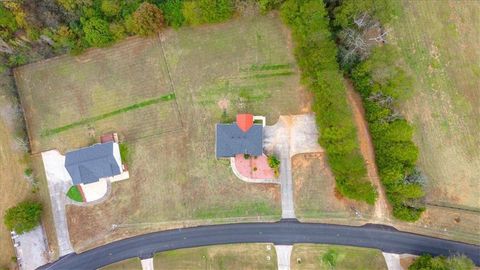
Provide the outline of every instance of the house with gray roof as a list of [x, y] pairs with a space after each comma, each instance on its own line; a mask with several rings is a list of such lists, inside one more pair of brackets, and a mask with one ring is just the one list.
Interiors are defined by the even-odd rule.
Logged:
[[253, 119], [253, 115], [249, 114], [238, 114], [236, 122], [229, 124], [216, 124], [216, 143], [215, 150], [217, 158], [226, 158], [233, 157], [238, 154], [247, 154], [253, 156], [261, 156], [263, 153], [263, 126], [259, 124], [254, 124]]
[[97, 182], [102, 178], [111, 177], [121, 174], [123, 170], [118, 142], [108, 142], [106, 143], [97, 144], [66, 153], [65, 166], [72, 179], [73, 185], [86, 184]]

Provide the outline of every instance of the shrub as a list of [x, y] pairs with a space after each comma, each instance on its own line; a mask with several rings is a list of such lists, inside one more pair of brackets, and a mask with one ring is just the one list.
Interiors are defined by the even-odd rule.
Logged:
[[448, 257], [441, 256], [433, 257], [428, 254], [424, 254], [419, 257], [409, 266], [408, 270], [472, 270], [476, 267], [472, 260], [465, 256], [458, 256]]
[[275, 9], [280, 7], [281, 5], [285, 0], [258, 0], [259, 6], [261, 11], [264, 12]]
[[114, 39], [113, 35], [110, 31], [108, 22], [104, 20], [97, 18], [93, 18], [86, 20], [82, 23], [83, 27], [83, 31], [85, 35], [85, 39], [88, 44], [92, 46], [98, 47], [102, 47], [110, 44]]
[[119, 148], [121, 157], [122, 163], [128, 163], [130, 159], [130, 152], [128, 144], [124, 142], [119, 144]]
[[202, 23], [202, 19], [201, 19], [199, 10], [198, 9], [198, 5], [196, 2], [192, 1], [185, 1], [183, 5], [182, 12], [183, 18], [184, 16], [185, 22], [189, 25], [198, 25]]
[[350, 108], [347, 102], [346, 91], [342, 75], [336, 61], [337, 49], [330, 32], [326, 11], [321, 1], [309, 0], [305, 1], [295, 0], [287, 0], [283, 5], [281, 11], [282, 17], [291, 28], [296, 44], [295, 54], [299, 65], [302, 71], [302, 80], [314, 94], [315, 102], [312, 107], [316, 115], [317, 124], [321, 132], [319, 142], [326, 151], [329, 164], [335, 176], [337, 189], [343, 196], [373, 204], [376, 198], [376, 191], [366, 177], [366, 170], [364, 162], [359, 150], [355, 126]]
[[334, 11], [335, 19], [334, 23], [338, 26], [345, 28], [352, 25], [354, 18], [363, 12], [367, 12], [377, 19], [383, 24], [385, 24], [389, 22], [393, 19], [400, 14], [401, 4], [400, 6], [400, 1], [380, 0], [344, 0], [341, 5], [337, 7]]
[[273, 169], [275, 177], [278, 177], [279, 175], [280, 164], [280, 160], [274, 155], [269, 155], [271, 156], [268, 156], [267, 160], [269, 167]]
[[159, 8], [154, 5], [147, 2], [143, 2], [139, 7], [132, 15], [133, 27], [132, 29], [134, 33], [143, 36], [147, 36], [152, 35], [160, 31], [163, 26], [163, 21], [164, 21], [162, 12]]
[[120, 13], [121, 9], [119, 4], [118, 1], [114, 0], [102, 0], [101, 5], [101, 10], [106, 16], [111, 17], [117, 16]]
[[338, 258], [338, 253], [336, 250], [332, 249], [328, 249], [326, 253], [322, 256], [322, 262], [330, 268], [335, 268]]
[[117, 23], [113, 22], [115, 23], [111, 23], [109, 26], [110, 31], [114, 37], [115, 40], [120, 40], [124, 38], [127, 34], [124, 25]]
[[26, 55], [22, 53], [15, 53], [17, 54], [13, 54], [8, 57], [8, 64], [10, 67], [14, 67], [26, 64], [28, 61], [28, 59]]
[[188, 1], [184, 2], [182, 12], [186, 23], [190, 25], [197, 25], [205, 23], [216, 23], [225, 21], [232, 17], [234, 10], [233, 0], [198, 0], [196, 1]]
[[81, 202], [83, 202], [83, 197], [80, 191], [76, 185], [74, 185], [70, 187], [66, 195], [71, 199], [74, 201]]
[[26, 168], [24, 171], [24, 175], [28, 177], [32, 176], [33, 172], [34, 171], [30, 168]]
[[14, 16], [11, 11], [5, 8], [1, 5], [0, 6], [0, 38], [4, 38], [11, 35], [12, 34], [18, 29], [18, 26]]
[[267, 160], [268, 160], [269, 167], [273, 168], [274, 169], [278, 169], [280, 165], [280, 160], [278, 160], [278, 158], [274, 155], [270, 155]]
[[183, 25], [185, 21], [185, 18], [182, 12], [183, 2], [183, 0], [168, 0], [159, 5], [163, 12], [166, 24], [175, 28], [177, 28]]
[[42, 211], [42, 205], [39, 203], [31, 201], [25, 201], [20, 203], [16, 206], [8, 209], [4, 216], [4, 223], [8, 230], [12, 231], [12, 230], [19, 234], [21, 234], [33, 230], [40, 222]]

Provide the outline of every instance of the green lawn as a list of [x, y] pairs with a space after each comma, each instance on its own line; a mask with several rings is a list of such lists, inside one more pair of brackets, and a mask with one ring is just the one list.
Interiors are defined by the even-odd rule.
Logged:
[[74, 186], [71, 186], [66, 195], [71, 199], [78, 202], [83, 202], [83, 198], [81, 193], [79, 189], [76, 185], [72, 185]]
[[361, 248], [342, 246], [304, 244], [297, 245], [294, 245], [291, 258], [291, 270], [313, 270], [326, 269], [349, 270], [353, 269], [360, 270], [386, 270], [387, 268], [384, 258], [380, 250]]
[[480, 209], [480, 202], [478, 196], [480, 173], [480, 121], [480, 65], [480, 43], [478, 39], [480, 35], [480, 1], [403, 1], [404, 12], [393, 25], [391, 38], [401, 49], [404, 61], [411, 69], [411, 74], [415, 77], [414, 94], [403, 107], [403, 111], [416, 127], [415, 140], [420, 150], [419, 162], [421, 169], [428, 175], [427, 190], [427, 201], [439, 204], [446, 204], [450, 206]]
[[247, 269], [255, 270], [259, 269], [266, 270], [270, 269], [272, 270], [277, 269], [277, 263], [275, 250], [273, 244], [236, 244], [232, 245], [224, 245], [176, 250], [155, 254], [154, 261], [154, 265], [155, 269], [184, 270], [208, 269], [208, 270]]
[[[279, 185], [248, 184], [235, 177], [227, 160], [216, 160], [215, 155], [215, 124], [225, 119], [234, 119], [237, 112], [249, 112], [266, 116], [268, 124], [276, 123], [280, 114], [298, 114], [309, 109], [310, 98], [300, 84], [300, 77], [289, 41], [288, 31], [276, 15], [237, 18], [222, 24], [175, 30], [165, 30], [160, 38], [130, 38], [109, 48], [89, 50], [80, 56], [64, 56], [21, 67], [15, 73], [32, 139], [32, 152], [55, 148], [62, 152], [96, 143], [102, 134], [117, 132], [121, 141], [128, 142], [130, 180], [113, 183], [111, 189], [111, 196], [104, 202], [87, 207], [67, 206], [70, 237], [75, 248], [82, 250], [140, 233], [178, 227], [205, 224], [246, 221], [275, 221], [281, 216]], [[45, 136], [41, 136], [46, 129], [58, 131]], [[112, 231], [112, 224], [120, 225]], [[80, 224], [79, 220], [90, 220]]]

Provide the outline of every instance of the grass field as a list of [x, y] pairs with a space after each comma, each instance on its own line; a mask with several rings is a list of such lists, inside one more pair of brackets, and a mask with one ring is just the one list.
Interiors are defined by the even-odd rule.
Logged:
[[[14, 82], [12, 78], [1, 72], [0, 77], [0, 169], [2, 173], [0, 177], [0, 190], [2, 193], [0, 197], [0, 269], [7, 268], [14, 265], [12, 258], [15, 254], [9, 231], [4, 225], [3, 219], [3, 215], [6, 210], [21, 201], [27, 199], [39, 199], [38, 193], [32, 193], [32, 184], [26, 179], [25, 172], [28, 166], [28, 161], [26, 157], [26, 149], [18, 140], [23, 137], [21, 113], [17, 109], [18, 103], [14, 96]], [[48, 216], [48, 204], [45, 208], [45, 216]], [[43, 186], [37, 185], [42, 190]]]
[[478, 37], [480, 33], [480, 2], [472, 1], [443, 1], [439, 3], [431, 1], [403, 1], [404, 14], [393, 24], [391, 39], [401, 48], [404, 61], [410, 68], [415, 80], [414, 88], [415, 92], [402, 108], [403, 112], [415, 125], [415, 141], [420, 149], [419, 165], [428, 177], [426, 192], [427, 210], [419, 221], [411, 225], [419, 230], [463, 241], [480, 243], [480, 181], [480, 135], [480, 58]]
[[480, 32], [480, 1], [443, 1], [439, 3], [432, 1], [404, 1], [405, 14], [399, 17], [393, 26], [393, 38], [400, 47], [406, 63], [410, 67], [415, 78], [414, 95], [404, 106], [403, 111], [416, 127], [415, 140], [420, 149], [420, 166], [428, 176], [427, 198], [428, 202], [453, 206], [473, 208], [480, 210], [480, 169], [480, 90], [480, 43], [478, 39]]
[[211, 270], [237, 269], [248, 270], [264, 269], [265, 270], [271, 269], [272, 270], [277, 269], [277, 262], [275, 250], [273, 244], [235, 244], [233, 245], [223, 245], [197, 248], [183, 249], [158, 253], [154, 257], [154, 265], [155, 269], [188, 270], [206, 269]]
[[100, 268], [99, 270], [138, 270], [142, 269], [141, 262], [139, 258], [131, 258], [133, 259], [129, 259], [122, 261]]
[[352, 269], [363, 270], [373, 270], [388, 269], [384, 258], [380, 250], [361, 248], [342, 246], [323, 245], [303, 244], [298, 245], [294, 245], [291, 257], [291, 270], [312, 270], [327, 269], [348, 270]]
[[[155, 230], [199, 224], [253, 220], [274, 220], [280, 217], [279, 186], [247, 184], [234, 177], [227, 160], [216, 160], [214, 156], [214, 127], [217, 122], [234, 118], [236, 112], [245, 111], [266, 116], [269, 123], [276, 122], [280, 114], [296, 114], [306, 109], [309, 99], [300, 87], [298, 73], [290, 47], [288, 34], [278, 17], [270, 15], [253, 18], [240, 18], [223, 24], [194, 28], [184, 28], [178, 31], [168, 30], [160, 38], [148, 39], [131, 38], [110, 48], [90, 50], [78, 57], [65, 56], [22, 67], [15, 72], [28, 123], [34, 152], [55, 148], [61, 151], [86, 146], [97, 140], [102, 133], [116, 131], [129, 146], [130, 156], [129, 168], [130, 180], [112, 184], [112, 196], [104, 203], [88, 207], [68, 206], [67, 211], [71, 240], [78, 251], [120, 238]], [[138, 106], [153, 99], [161, 99], [146, 106]]]
[[[326, 162], [326, 157], [322, 154], [312, 154], [296, 155], [292, 161], [292, 167], [294, 183], [294, 191], [295, 209], [297, 217], [301, 220], [308, 221], [323, 221], [334, 220], [337, 222], [363, 222], [372, 217], [374, 208], [373, 206], [344, 198], [335, 190], [335, 180]], [[354, 212], [358, 210], [359, 216]]]

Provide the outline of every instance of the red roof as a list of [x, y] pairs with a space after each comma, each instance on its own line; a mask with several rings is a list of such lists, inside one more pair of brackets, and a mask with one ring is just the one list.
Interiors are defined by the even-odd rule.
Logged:
[[244, 132], [247, 132], [253, 125], [253, 115], [251, 114], [238, 114], [236, 118], [236, 122], [238, 127]]

